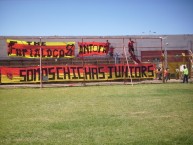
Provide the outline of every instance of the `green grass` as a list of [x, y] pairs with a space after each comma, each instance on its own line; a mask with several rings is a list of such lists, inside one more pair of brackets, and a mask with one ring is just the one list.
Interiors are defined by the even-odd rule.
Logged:
[[75, 87], [53, 88], [34, 89], [30, 88], [0, 89], [0, 144], [4, 145], [13, 144], [23, 145], [36, 144], [82, 145], [105, 145], [103, 144], [114, 145], [130, 144], [133, 145], [189, 145], [193, 144], [193, 84], [143, 84], [131, 86], [127, 85], [105, 86]]

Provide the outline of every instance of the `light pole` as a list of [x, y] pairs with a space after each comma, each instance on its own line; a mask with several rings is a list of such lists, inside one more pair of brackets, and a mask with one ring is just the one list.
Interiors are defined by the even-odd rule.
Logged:
[[167, 53], [167, 47], [169, 44], [170, 43], [166, 43], [165, 46], [164, 52], [165, 60], [165, 70], [168, 66]]
[[40, 51], [39, 49], [40, 53], [40, 88], [44, 87], [43, 86], [42, 81], [42, 49], [41, 45], [42, 45], [41, 41], [41, 37], [38, 38], [40, 38], [40, 42], [39, 47], [40, 45]]
[[[168, 36], [164, 37], [159, 37], [161, 40], [161, 53], [164, 54], [162, 62], [162, 75], [163, 83], [165, 83], [164, 76], [164, 71], [167, 67], [168, 63], [167, 65], [167, 50], [166, 46], [168, 46], [168, 43], [163, 42], [166, 41], [164, 40], [167, 39]], [[163, 51], [163, 47], [162, 49], [163, 44], [162, 46], [163, 43], [165, 44], [164, 47], [164, 53]]]
[[117, 64], [117, 60], [118, 54], [116, 51], [114, 58], [115, 56], [115, 64]]

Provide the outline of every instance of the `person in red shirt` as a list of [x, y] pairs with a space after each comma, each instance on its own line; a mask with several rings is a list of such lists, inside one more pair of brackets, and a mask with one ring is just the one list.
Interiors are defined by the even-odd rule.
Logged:
[[134, 55], [134, 44], [135, 42], [131, 40], [131, 39], [130, 37], [128, 44], [129, 51], [128, 49], [129, 53], [133, 53]]
[[112, 58], [113, 57], [114, 49], [115, 48], [111, 46], [109, 49], [109, 54]]
[[167, 67], [164, 72], [164, 76], [165, 82], [167, 82], [169, 78], [169, 71], [168, 73], [169, 69]]
[[106, 46], [105, 44], [106, 52], [107, 53], [108, 53], [110, 48], [110, 44], [108, 40], [106, 40]]

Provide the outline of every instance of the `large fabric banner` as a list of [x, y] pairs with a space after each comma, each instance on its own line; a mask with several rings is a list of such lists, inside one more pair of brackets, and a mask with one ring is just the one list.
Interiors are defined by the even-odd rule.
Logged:
[[[43, 81], [50, 82], [57, 82], [78, 81], [101, 81], [114, 80], [118, 80], [129, 79], [131, 75], [132, 79], [149, 78], [154, 78], [155, 70], [155, 65], [151, 64], [133, 64], [129, 66], [120, 64], [114, 65], [116, 64], [111, 64], [109, 65], [90, 65], [80, 66], [76, 65], [64, 66], [43, 66], [42, 69], [42, 75]], [[15, 68], [11, 67], [0, 67], [1, 75], [1, 83], [31, 83], [40, 82], [40, 69], [37, 65], [37, 67], [26, 67], [18, 68], [20, 67]], [[130, 73], [129, 71], [130, 68]]]
[[85, 56], [100, 55], [107, 55], [107, 54], [109, 50], [109, 43], [97, 42], [78, 42], [79, 50], [79, 56]]
[[36, 58], [40, 57], [40, 46], [42, 50], [42, 58], [52, 58], [66, 57], [71, 58], [75, 56], [75, 42], [43, 42], [27, 41], [13, 40], [7, 39], [8, 55], [11, 56], [23, 57], [32, 58]]

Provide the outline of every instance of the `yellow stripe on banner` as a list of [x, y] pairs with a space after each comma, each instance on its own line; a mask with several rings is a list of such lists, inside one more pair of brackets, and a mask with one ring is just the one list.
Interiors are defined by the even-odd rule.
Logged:
[[93, 50], [96, 51], [98, 51], [98, 46], [94, 46]]
[[76, 56], [63, 56], [66, 58], [74, 58]]
[[62, 46], [71, 45], [75, 45], [75, 42], [46, 42], [46, 44], [45, 42], [46, 46]]
[[[47, 46], [62, 46], [71, 45], [75, 45], [75, 42], [45, 42], [43, 43]], [[39, 41], [26, 41], [17, 40], [7, 39], [6, 42], [8, 43], [13, 42], [17, 42], [17, 44], [28, 45], [29, 45], [29, 43], [30, 42], [30, 45], [32, 45], [33, 47], [34, 43], [34, 42], [38, 43]]]
[[[93, 51], [98, 51], [99, 50], [99, 46], [93, 46]], [[100, 47], [100, 52], [103, 52], [105, 48], [104, 47]]]
[[15, 41], [13, 42], [17, 42], [17, 44], [19, 44], [28, 45], [27, 41], [15, 40], [9, 39], [8, 38], [6, 42], [9, 43]]
[[4, 83], [20, 83], [20, 81], [22, 78], [18, 76], [15, 76], [11, 79], [8, 78], [7, 75], [2, 75], [1, 78], [1, 82]]

